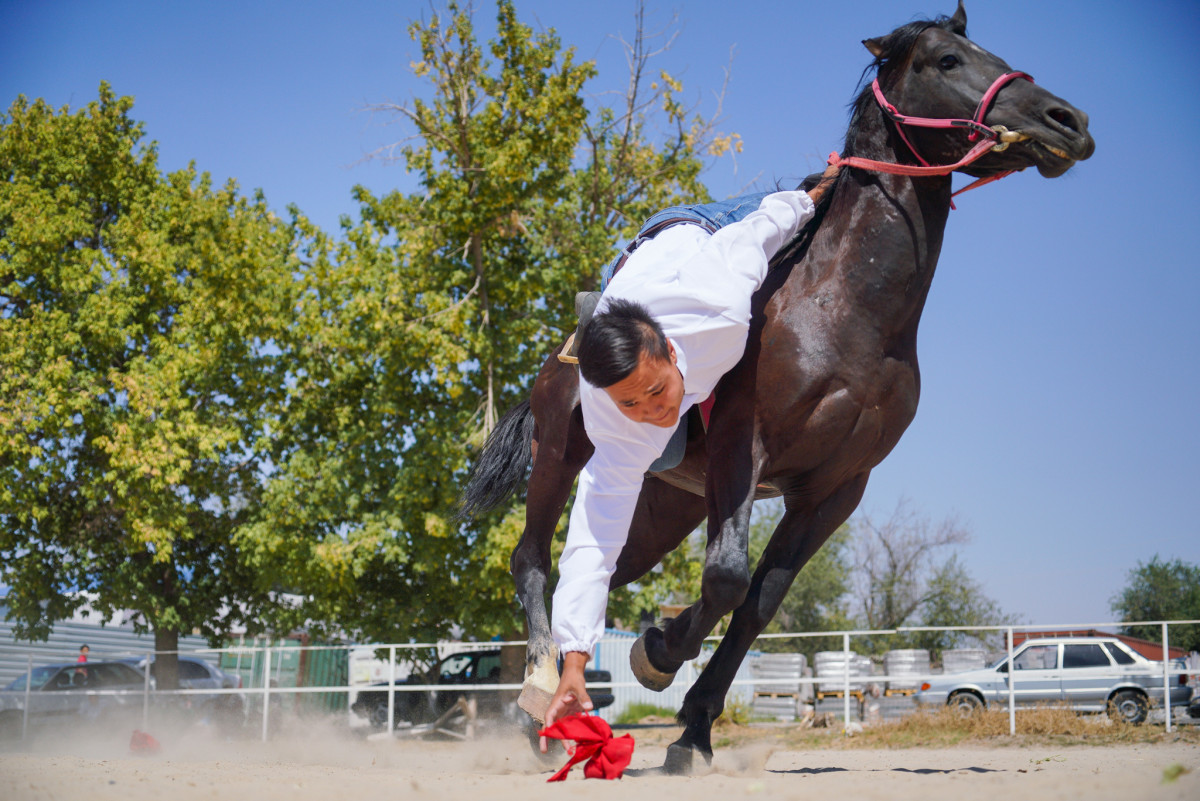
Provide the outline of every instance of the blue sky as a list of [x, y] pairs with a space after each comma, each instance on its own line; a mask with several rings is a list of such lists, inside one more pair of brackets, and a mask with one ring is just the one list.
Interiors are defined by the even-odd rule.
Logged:
[[[1090, 115], [1098, 152], [1066, 176], [1049, 182], [1030, 171], [963, 197], [952, 217], [920, 332], [922, 399], [917, 418], [899, 445], [872, 477], [862, 508], [885, 517], [902, 496], [935, 518], [956, 514], [974, 533], [961, 553], [970, 571], [1006, 611], [1046, 625], [1110, 620], [1109, 602], [1135, 563], [1157, 555], [1200, 563], [1200, 524], [1196, 515], [1200, 414], [1200, 262], [1192, 236], [1200, 220], [1200, 159], [1194, 146], [1200, 120], [1193, 83], [1200, 72], [1200, 6], [1193, 1], [976, 0], [967, 6], [971, 38]], [[426, 89], [407, 70], [418, 49], [406, 34], [407, 22], [430, 12], [426, 2], [93, 2], [0, 0], [0, 100], [6, 108], [19, 93], [78, 108], [94, 98], [101, 79], [137, 101], [133, 112], [159, 144], [161, 167], [173, 171], [193, 160], [219, 181], [235, 177], [245, 192], [260, 187], [275, 208], [296, 204], [324, 229], [335, 230], [339, 216], [356, 214], [351, 187], [412, 190], [416, 183], [399, 165], [362, 159], [407, 132], [362, 110], [368, 103], [404, 101]], [[715, 164], [704, 177], [716, 197], [792, 181], [820, 168], [826, 154], [840, 145], [851, 95], [868, 57], [860, 42], [914, 18], [953, 11], [951, 0], [868, 0], [722, 3], [678, 0], [648, 7], [648, 29], [663, 29], [677, 19], [678, 38], [656, 63], [684, 81], [686, 94], [710, 114], [727, 65], [732, 69], [721, 128], [741, 135], [744, 153]], [[516, 3], [520, 18], [538, 28], [551, 27], [584, 58], [597, 58], [600, 74], [587, 88], [600, 103], [627, 76], [617, 35], [633, 35], [633, 0], [586, 4], [528, 0]], [[479, 29], [490, 30], [495, 6], [480, 0], [476, 13]]]

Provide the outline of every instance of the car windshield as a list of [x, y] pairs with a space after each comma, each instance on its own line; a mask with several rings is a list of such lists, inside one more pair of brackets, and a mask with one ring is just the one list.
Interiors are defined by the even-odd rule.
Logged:
[[472, 661], [470, 655], [463, 655], [459, 656], [453, 656], [448, 658], [442, 662], [440, 672], [443, 679], [449, 679], [466, 675]]
[[[32, 688], [41, 688], [59, 668], [52, 666], [40, 666], [32, 669]], [[22, 691], [26, 689], [26, 681], [31, 675], [27, 673], [22, 675], [8, 685], [7, 690]]]

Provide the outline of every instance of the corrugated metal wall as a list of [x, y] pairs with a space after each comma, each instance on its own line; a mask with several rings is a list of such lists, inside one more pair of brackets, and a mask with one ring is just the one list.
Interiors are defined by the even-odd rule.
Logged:
[[[654, 692], [639, 685], [613, 688], [614, 704], [600, 711], [600, 716], [611, 723], [632, 703], [645, 703], [674, 710], [681, 707], [686, 694], [715, 650], [715, 646], [705, 646], [697, 659], [687, 663], [682, 667], [671, 686], [661, 692]], [[615, 684], [638, 682], [629, 665], [629, 655], [638, 634], [608, 629], [596, 649], [594, 664], [588, 668], [609, 671]], [[742, 663], [734, 680], [752, 680], [751, 666], [761, 654], [752, 651]], [[753, 685], [735, 685], [730, 690], [729, 697], [749, 704], [753, 695]]]
[[[144, 635], [135, 634], [131, 623], [124, 620], [114, 620], [101, 627], [99, 615], [88, 616], [86, 612], [78, 613], [71, 621], [61, 621], [55, 625], [48, 640], [42, 643], [15, 639], [12, 625], [8, 620], [8, 606], [0, 598], [0, 689], [27, 671], [29, 658], [32, 654], [34, 665], [75, 661], [78, 657], [80, 645], [88, 644], [90, 652], [89, 659], [96, 661], [154, 651], [154, 638], [152, 634]], [[181, 636], [179, 642], [180, 651], [205, 649], [208, 642], [200, 637]], [[215, 663], [216, 659], [214, 655], [208, 659]]]

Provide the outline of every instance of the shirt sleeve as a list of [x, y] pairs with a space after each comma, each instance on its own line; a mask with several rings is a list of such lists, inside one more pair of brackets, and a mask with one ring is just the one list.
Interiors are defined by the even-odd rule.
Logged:
[[588, 435], [595, 447], [594, 454], [581, 473], [574, 505], [572, 509], [565, 548], [559, 560], [559, 578], [552, 603], [552, 632], [561, 652], [578, 651], [590, 654], [603, 634], [610, 581], [618, 558], [627, 539], [646, 471], [650, 465], [663, 451], [674, 430], [633, 422], [624, 416], [605, 392], [580, 379], [580, 393]]

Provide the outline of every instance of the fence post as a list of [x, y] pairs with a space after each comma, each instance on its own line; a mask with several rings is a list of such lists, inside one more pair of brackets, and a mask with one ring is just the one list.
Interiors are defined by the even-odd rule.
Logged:
[[395, 685], [395, 661], [396, 653], [395, 644], [389, 645], [389, 676], [388, 699], [388, 717], [387, 730], [390, 735], [394, 734]]
[[1168, 623], [1164, 621], [1161, 625], [1162, 635], [1163, 681], [1164, 697], [1165, 719], [1165, 729], [1169, 734], [1172, 730], [1171, 704], [1170, 697], [1170, 664], [1168, 634]]
[[1009, 702], [1008, 704], [1009, 710], [1010, 736], [1015, 736], [1015, 665], [1013, 661], [1013, 630], [1010, 626], [1007, 631]]
[[146, 658], [146, 665], [144, 673], [142, 726], [144, 730], [149, 728], [149, 710], [150, 688], [152, 657], [152, 653], [147, 653]]
[[21, 738], [23, 742], [28, 736], [28, 726], [31, 695], [33, 656], [31, 652], [27, 657], [28, 661], [25, 688], [25, 696], [23, 714]]
[[844, 733], [848, 733], [848, 728], [850, 724], [850, 664], [849, 633], [843, 633], [844, 667]]
[[263, 694], [262, 732], [261, 738], [263, 742], [268, 742], [269, 714], [270, 692], [270, 665], [271, 661], [270, 650], [270, 641], [267, 637], [264, 647]]

